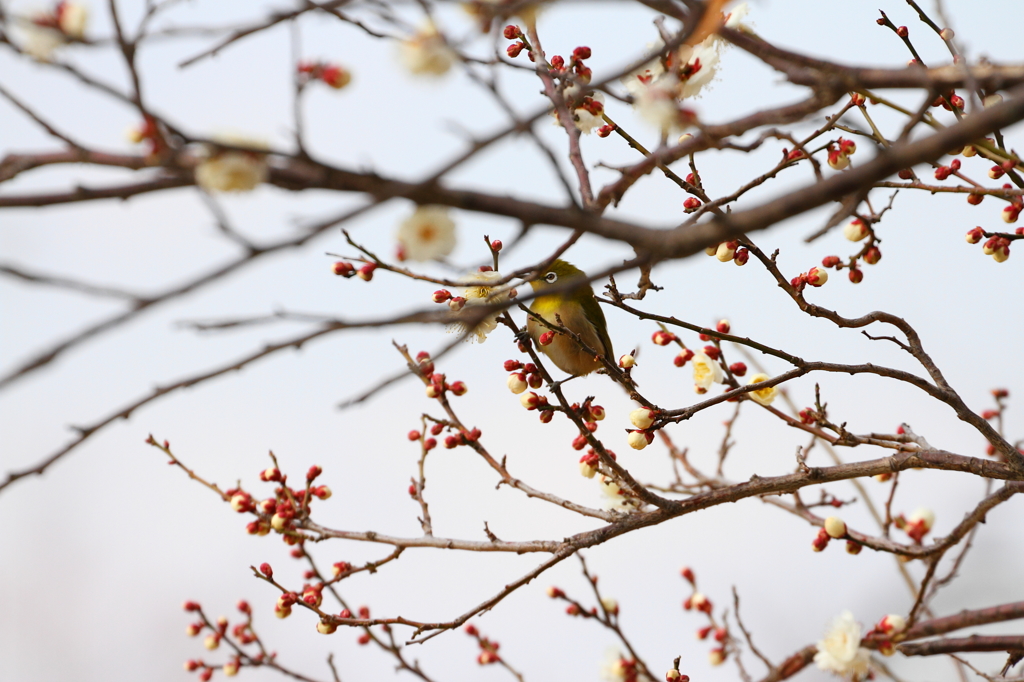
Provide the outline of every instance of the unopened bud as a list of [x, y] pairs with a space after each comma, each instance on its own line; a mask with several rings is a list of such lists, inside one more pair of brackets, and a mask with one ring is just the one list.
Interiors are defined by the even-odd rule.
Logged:
[[847, 533], [846, 523], [837, 517], [832, 516], [825, 519], [824, 524], [824, 529], [829, 536], [830, 537], [836, 539], [844, 537]]

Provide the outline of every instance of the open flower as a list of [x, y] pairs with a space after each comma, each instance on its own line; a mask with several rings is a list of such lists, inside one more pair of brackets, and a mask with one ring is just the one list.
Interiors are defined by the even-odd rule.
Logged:
[[[195, 178], [198, 185], [208, 192], [244, 192], [252, 190], [267, 179], [268, 169], [265, 153], [224, 149], [208, 150], [206, 156], [195, 169]], [[224, 136], [219, 139], [226, 144], [251, 148], [261, 148], [265, 146], [260, 142], [235, 136]]]
[[[638, 100], [645, 86], [655, 84], [667, 77], [672, 77], [676, 80], [671, 85], [677, 99], [696, 98], [716, 79], [722, 50], [730, 44], [716, 33], [712, 33], [695, 45], [683, 45], [676, 52], [669, 54], [664, 63], [660, 60], [655, 60], [626, 76], [622, 82], [630, 93]], [[725, 27], [750, 33], [749, 27], [742, 23], [749, 11], [747, 4], [743, 3], [721, 18]], [[662, 44], [647, 45], [649, 50], [658, 49]]]
[[428, 24], [399, 45], [399, 52], [402, 63], [413, 74], [443, 75], [450, 69], [457, 56], [444, 38], [433, 24]]
[[416, 261], [437, 260], [451, 253], [456, 243], [455, 223], [449, 217], [447, 208], [439, 206], [419, 206], [412, 215], [401, 222], [396, 236], [405, 259]]
[[823, 640], [817, 643], [818, 652], [813, 659], [819, 668], [854, 680], [862, 679], [868, 674], [869, 651], [860, 646], [861, 638], [861, 628], [849, 611], [844, 611], [840, 616], [834, 619]]
[[[461, 297], [465, 299], [465, 304], [458, 313], [464, 316], [477, 314], [472, 308], [478, 305], [493, 304], [508, 300], [510, 290], [507, 286], [499, 288], [492, 284], [503, 277], [497, 271], [473, 272], [462, 278], [461, 283], [467, 287]], [[497, 320], [501, 312], [488, 315], [478, 322], [467, 337], [468, 341], [482, 343], [486, 340], [487, 335], [497, 327]], [[447, 332], [452, 333], [464, 333], [467, 328], [466, 323], [458, 321], [448, 325]]]
[[[590, 134], [594, 129], [605, 124], [602, 114], [604, 108], [603, 104], [605, 99], [603, 93], [594, 91], [582, 95], [580, 86], [573, 85], [565, 89], [563, 95], [568, 108], [574, 119], [575, 127], [585, 134]], [[561, 125], [554, 110], [550, 113], [554, 118], [554, 125]]]
[[713, 360], [703, 353], [696, 353], [693, 357], [691, 361], [693, 369], [693, 377], [695, 386], [695, 390], [699, 393], [704, 393], [715, 383], [721, 383], [723, 379], [723, 372], [719, 363]]
[[[748, 393], [749, 397], [758, 403], [764, 406], [770, 405], [774, 400], [777, 394], [777, 387], [772, 386], [755, 390]], [[768, 374], [758, 373], [751, 377], [748, 384], [757, 384], [768, 380], [771, 378]]]

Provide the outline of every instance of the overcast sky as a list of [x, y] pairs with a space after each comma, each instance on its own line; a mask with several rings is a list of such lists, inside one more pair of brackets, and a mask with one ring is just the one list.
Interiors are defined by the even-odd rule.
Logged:
[[[327, 681], [326, 655], [333, 651], [342, 680], [390, 679], [392, 661], [344, 629], [326, 639], [306, 612], [278, 622], [271, 612], [276, 596], [247, 569], [267, 560], [289, 584], [300, 585], [302, 568], [277, 539], [246, 536], [245, 521], [142, 442], [152, 432], [207, 479], [271, 494], [257, 479], [271, 449], [294, 478], [318, 463], [335, 497], [318, 505], [317, 520], [330, 527], [415, 536], [419, 507], [405, 492], [419, 452], [404, 436], [433, 405], [413, 381], [400, 382], [362, 405], [342, 411], [336, 405], [403, 367], [392, 339], [414, 350], [438, 350], [452, 339], [441, 329], [404, 327], [337, 334], [153, 403], [99, 433], [39, 478], [23, 480], [0, 493], [0, 680], [186, 680], [185, 659], [226, 660], [186, 636], [181, 602], [191, 598], [234, 621], [240, 597], [254, 604], [258, 632], [286, 665]], [[709, 598], [724, 607], [734, 585], [742, 596], [744, 620], [760, 649], [776, 661], [819, 639], [830, 618], [847, 608], [867, 627], [887, 613], [906, 613], [914, 602], [889, 555], [810, 552], [813, 527], [757, 500], [746, 500], [623, 537], [586, 553], [603, 590], [621, 602], [623, 626], [654, 671], [665, 671], [677, 655], [693, 680], [735, 679], [733, 664], [712, 670], [693, 632], [705, 621], [679, 607], [688, 592], [677, 570], [689, 564]], [[300, 248], [272, 255], [211, 286], [147, 312], [116, 332], [96, 338], [0, 393], [0, 471], [29, 467], [71, 439], [70, 425], [89, 425], [163, 384], [213, 368], [307, 328], [295, 322], [205, 335], [181, 328], [180, 320], [219, 320], [286, 310], [368, 319], [430, 306], [432, 286], [381, 273], [370, 283], [333, 277], [327, 252], [353, 253], [336, 229]], [[972, 409], [989, 409], [993, 387], [1022, 391], [1021, 253], [999, 265], [962, 239], [974, 225], [1001, 230], [997, 200], [970, 207], [961, 196], [903, 193], [879, 227], [884, 257], [856, 287], [839, 275], [808, 298], [852, 318], [878, 308], [904, 317], [919, 331], [929, 352]], [[433, 81], [410, 77], [398, 65], [395, 46], [328, 17], [308, 15], [298, 23], [303, 56], [341, 62], [355, 75], [347, 89], [309, 88], [304, 115], [311, 149], [321, 160], [413, 180], [462, 152], [466, 134], [485, 135], [509, 123], [500, 108], [461, 72]], [[132, 199], [0, 212], [0, 260], [19, 267], [146, 293], [160, 292], [236, 257], [193, 187]], [[164, 40], [140, 50], [140, 68], [150, 105], [197, 136], [237, 132], [291, 149], [290, 30], [283, 24], [182, 70], [176, 64], [212, 45], [216, 37]], [[920, 371], [898, 348], [802, 315], [756, 264], [741, 269], [700, 256], [654, 269], [654, 280], [666, 289], [643, 300], [642, 308], [704, 325], [729, 317], [736, 332], [812, 360], [873, 363]], [[597, 484], [579, 476], [569, 423], [539, 424], [506, 389], [502, 361], [518, 355], [505, 329], [481, 345], [463, 345], [438, 368], [471, 389], [454, 407], [526, 483], [591, 506], [601, 505]], [[593, 623], [570, 619], [543, 592], [550, 583], [590, 600], [576, 561], [571, 559], [474, 622], [527, 679], [595, 679], [613, 637]], [[342, 584], [345, 598], [383, 615], [441, 621], [460, 615], [536, 565], [541, 558], [414, 550], [375, 575], [361, 574]], [[502, 540], [557, 539], [597, 524], [495, 485], [494, 473], [465, 448], [436, 451], [428, 460], [428, 495], [437, 535], [484, 540], [484, 521]], [[902, 67], [908, 56], [898, 38], [876, 24], [877, 2], [752, 1], [749, 21], [760, 35], [781, 46], [851, 64]], [[811, 405], [817, 381], [833, 418], [855, 432], [887, 432], [906, 421], [937, 447], [969, 456], [983, 456], [985, 442], [948, 409], [908, 386], [871, 377], [807, 376], [788, 389], [797, 405]], [[134, 110], [0, 48], [0, 83], [61, 129], [99, 149], [133, 152], [123, 133], [138, 122]], [[0, 282], [0, 372], [124, 307], [118, 303], [3, 278]], [[538, 27], [549, 55], [589, 45], [597, 79], [638, 57], [657, 37], [651, 12], [623, 3], [574, 3], [544, 12]], [[1024, 598], [1021, 498], [991, 513], [956, 581], [933, 604], [940, 615]], [[359, 204], [359, 197], [263, 188], [219, 201], [237, 229], [262, 245]], [[563, 204], [562, 187], [527, 139], [498, 144], [449, 176], [448, 184]], [[694, 106], [704, 121], [721, 122], [804, 95], [735, 47], [724, 54], [718, 82]], [[745, 403], [725, 472], [733, 480], [791, 472], [801, 436]], [[655, 327], [608, 309], [610, 335], [619, 353], [640, 347], [636, 380], [660, 404], [679, 408], [694, 402], [689, 371], [672, 367], [672, 351], [649, 343]], [[1020, 63], [1020, 40], [999, 23], [1019, 15], [1018, 2], [946, 0], [943, 7], [969, 57]], [[901, 477], [894, 510], [937, 509], [936, 536], [945, 535], [984, 494], [983, 480], [945, 472], [912, 471]], [[665, 482], [671, 474], [663, 445], [632, 453], [624, 441], [630, 402], [604, 377], [592, 376], [565, 387], [572, 401], [594, 393], [610, 414], [599, 433], [639, 480]], [[806, 245], [829, 213], [823, 209], [780, 225], [755, 238], [789, 276], [855, 248], [837, 231]], [[436, 680], [502, 679], [508, 672], [476, 666], [474, 641], [455, 631], [409, 651]], [[652, 174], [610, 215], [658, 227], [681, 222], [683, 195], [666, 179]], [[711, 196], [724, 195], [774, 165], [780, 145], [750, 156], [712, 151], [697, 158]], [[287, 2], [197, 1], [176, 6], [157, 26], [249, 24]], [[434, 274], [461, 272], [486, 261], [481, 234], [510, 241], [519, 227], [510, 221], [455, 211], [460, 240], [450, 268], [426, 266]], [[28, 172], [0, 188], [6, 194], [125, 181], [128, 171], [69, 166]], [[669, 431], [699, 464], [712, 468], [731, 406], [721, 405]], [[354, 238], [381, 255], [393, 254], [395, 226], [413, 207], [395, 200], [349, 223]], [[0, 154], [55, 149], [55, 141], [0, 98]], [[112, 48], [69, 47], [58, 54], [105, 81], [127, 88], [123, 63]], [[943, 64], [949, 55], [902, 1], [881, 5], [897, 24], [907, 24], [926, 63]], [[539, 227], [505, 257], [503, 269], [538, 262], [566, 237], [565, 231]], [[585, 236], [566, 256], [585, 270], [599, 270], [632, 255], [620, 246]], [[582, 150], [588, 165], [622, 166], [638, 159], [619, 139], [588, 136]], [[543, 107], [538, 81], [527, 73], [502, 73], [501, 87], [521, 114]], [[320, 565], [381, 559], [389, 548], [334, 542], [314, 548]], [[745, 196], [737, 208], [752, 208], [814, 178], [801, 166]], [[896, 658], [886, 661], [909, 680], [952, 679], [947, 662]], [[608, 113], [652, 147], [658, 138], [621, 102], [608, 102]], [[465, 14], [451, 6], [439, 18], [456, 36], [474, 36]], [[106, 4], [93, 2], [89, 37], [110, 36]], [[875, 532], [860, 504], [842, 512], [853, 529]], [[565, 157], [565, 133], [541, 121], [542, 138]], [[1024, 433], [1015, 401], [1005, 421], [1010, 439]], [[880, 125], [894, 137], [903, 121], [874, 107]], [[966, 171], [982, 179], [988, 164], [979, 157], [963, 160]], [[864, 447], [840, 453], [850, 461], [884, 455]], [[137, 21], [142, 3], [121, 3], [128, 25]], [[857, 494], [849, 484], [825, 487], [846, 500]], [[593, 172], [598, 187], [617, 176], [604, 167]], [[889, 487], [865, 481], [878, 504]], [[784, 362], [766, 358], [767, 373], [785, 371]], [[1008, 146], [1019, 146], [1020, 128], [1006, 131]], [[411, 25], [422, 23], [413, 5], [403, 10]], [[243, 671], [252, 680], [272, 679], [273, 672]], [[7, 2], [8, 11], [26, 11], [32, 3]], [[485, 56], [487, 38], [466, 48]], [[916, 108], [915, 94], [892, 97]], [[863, 143], [854, 163], [871, 157]], [[991, 670], [998, 657], [977, 658]], [[815, 669], [801, 679], [827, 679]], [[876, 209], [889, 198], [876, 190]]]

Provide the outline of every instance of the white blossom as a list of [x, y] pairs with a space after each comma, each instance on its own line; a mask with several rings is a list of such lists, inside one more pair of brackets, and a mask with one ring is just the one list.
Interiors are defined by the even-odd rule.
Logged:
[[[206, 156], [195, 169], [195, 178], [198, 185], [208, 192], [244, 192], [252, 190], [267, 179], [269, 171], [265, 153], [222, 149], [215, 149], [207, 152]], [[219, 138], [223, 143], [252, 148], [261, 148], [265, 146], [260, 142], [232, 135]]]
[[845, 611], [833, 621], [823, 640], [817, 643], [818, 652], [813, 659], [819, 668], [855, 680], [863, 678], [868, 673], [869, 651], [860, 646], [861, 638], [861, 628], [849, 611]]
[[[764, 406], [770, 405], [774, 400], [777, 394], [777, 387], [771, 386], [752, 391], [748, 393], [749, 397], [758, 403]], [[768, 374], [758, 373], [751, 377], [748, 384], [757, 384], [768, 380], [771, 378]]]
[[401, 222], [396, 236], [405, 259], [419, 262], [440, 259], [452, 252], [456, 244], [455, 224], [449, 216], [447, 208], [439, 206], [419, 206], [413, 214]]
[[715, 383], [721, 383], [723, 379], [723, 372], [719, 363], [713, 360], [703, 353], [696, 353], [693, 357], [691, 361], [693, 369], [693, 376], [695, 387], [704, 391], [708, 389]]
[[58, 14], [58, 25], [61, 31], [66, 35], [76, 39], [83, 39], [88, 20], [88, 9], [80, 3], [74, 2], [62, 2]]
[[449, 70], [457, 58], [456, 54], [433, 24], [429, 24], [399, 44], [399, 55], [404, 66], [413, 74], [443, 75]]

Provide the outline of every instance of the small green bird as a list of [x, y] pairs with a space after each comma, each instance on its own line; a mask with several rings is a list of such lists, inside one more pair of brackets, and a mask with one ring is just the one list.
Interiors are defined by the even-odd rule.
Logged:
[[[578, 335], [584, 344], [609, 359], [613, 359], [613, 348], [608, 334], [606, 319], [590, 285], [585, 284], [573, 290], [550, 295], [540, 295], [533, 302], [531, 310], [552, 324], [558, 324]], [[527, 330], [530, 336], [559, 369], [574, 376], [586, 375], [602, 367], [600, 360], [591, 353], [584, 350], [575, 340], [564, 334], [555, 333], [554, 338], [548, 345], [540, 345], [538, 338], [547, 331], [547, 326], [530, 316], [527, 321]], [[534, 291], [541, 292], [549, 288], [563, 286], [575, 279], [586, 279], [585, 273], [566, 261], [556, 259], [544, 275], [530, 282]]]

